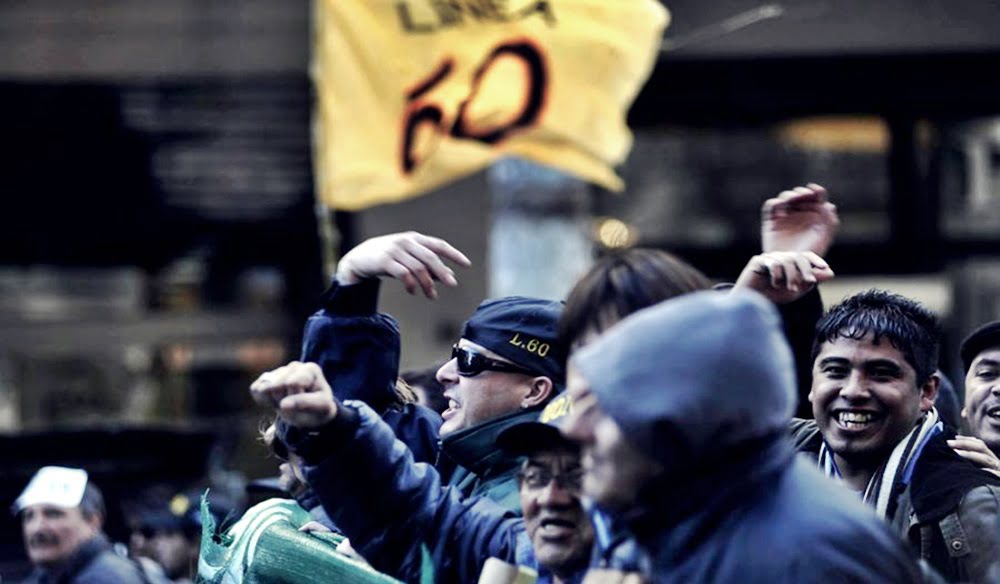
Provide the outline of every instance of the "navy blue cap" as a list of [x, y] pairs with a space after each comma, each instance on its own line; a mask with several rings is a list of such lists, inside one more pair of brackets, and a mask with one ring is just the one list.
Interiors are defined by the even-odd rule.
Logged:
[[981, 326], [974, 331], [961, 343], [960, 350], [960, 354], [966, 373], [971, 368], [971, 364], [981, 351], [994, 347], [1000, 347], [1000, 321], [994, 321]]
[[460, 337], [479, 345], [516, 364], [547, 377], [561, 387], [564, 382], [565, 349], [558, 340], [558, 324], [564, 303], [528, 297], [507, 297], [499, 299], [484, 301], [466, 322]]
[[[200, 532], [202, 521], [200, 502], [201, 493], [197, 489], [174, 494], [169, 500], [159, 500], [142, 505], [138, 511], [138, 525], [160, 531], [182, 531], [194, 533]], [[234, 510], [233, 505], [227, 498], [221, 497], [210, 491], [209, 500], [212, 506], [212, 513], [217, 516], [213, 518], [217, 523], [224, 519], [226, 514]]]

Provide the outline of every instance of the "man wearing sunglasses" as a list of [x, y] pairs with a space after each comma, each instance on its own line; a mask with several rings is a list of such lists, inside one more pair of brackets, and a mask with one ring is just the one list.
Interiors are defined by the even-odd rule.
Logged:
[[562, 308], [561, 303], [522, 297], [509, 297], [482, 303], [466, 323], [459, 341], [453, 348], [452, 357], [438, 372], [437, 377], [445, 388], [444, 395], [449, 401], [449, 407], [442, 415], [444, 422], [440, 429], [443, 451], [459, 465], [448, 482], [467, 495], [485, 495], [509, 509], [519, 511], [516, 476], [519, 461], [497, 449], [494, 444], [498, 435], [509, 427], [536, 419], [539, 411], [559, 390], [563, 382], [563, 350], [557, 340], [558, 319]]
[[[510, 297], [482, 302], [465, 324], [460, 338], [453, 348], [452, 357], [436, 373], [448, 402], [439, 431], [421, 413], [430, 411], [413, 405], [392, 408], [392, 384], [398, 373], [399, 331], [392, 317], [376, 312], [380, 277], [398, 278], [411, 294], [420, 290], [430, 299], [437, 298], [436, 282], [453, 287], [458, 282], [445, 260], [466, 267], [470, 262], [462, 253], [441, 239], [410, 232], [368, 239], [342, 257], [331, 289], [324, 294], [323, 307], [306, 325], [303, 354], [307, 361], [317, 362], [339, 400], [361, 400], [381, 414], [418, 460], [434, 461], [427, 451], [440, 440], [442, 452], [436, 465], [448, 484], [456, 486], [464, 496], [485, 495], [512, 511], [520, 513], [516, 477], [518, 460], [499, 451], [494, 445], [497, 435], [509, 426], [533, 419], [562, 386], [564, 351], [556, 336], [562, 303], [533, 298]], [[279, 438], [295, 450], [313, 439], [309, 436], [278, 424]]]

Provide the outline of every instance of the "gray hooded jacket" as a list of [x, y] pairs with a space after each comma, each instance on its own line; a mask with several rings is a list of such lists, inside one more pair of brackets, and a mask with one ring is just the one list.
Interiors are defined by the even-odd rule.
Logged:
[[651, 557], [654, 582], [832, 582], [851, 581], [914, 582], [920, 576], [900, 541], [845, 489], [822, 476], [805, 461], [797, 461], [784, 435], [795, 406], [795, 374], [791, 353], [783, 337], [780, 320], [772, 304], [756, 294], [705, 292], [674, 299], [634, 314], [573, 357], [573, 363], [592, 388], [602, 409], [619, 425], [632, 444], [647, 457], [664, 465], [663, 475], [640, 488], [634, 508], [618, 512]]

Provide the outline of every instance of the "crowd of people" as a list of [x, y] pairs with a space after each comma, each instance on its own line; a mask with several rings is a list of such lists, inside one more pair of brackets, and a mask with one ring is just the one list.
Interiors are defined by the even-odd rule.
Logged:
[[[869, 290], [846, 298], [824, 314], [819, 288], [835, 275], [824, 257], [834, 242], [840, 219], [824, 188], [813, 184], [780, 193], [762, 208], [762, 253], [752, 258], [732, 285], [714, 285], [697, 269], [664, 251], [634, 248], [602, 258], [577, 283], [564, 302], [518, 296], [484, 301], [469, 317], [448, 358], [433, 375], [410, 375], [421, 396], [399, 375], [400, 343], [397, 321], [377, 309], [382, 279], [398, 279], [409, 292], [437, 298], [437, 287], [458, 285], [453, 266], [470, 266], [465, 254], [441, 239], [414, 232], [371, 238], [344, 255], [319, 311], [306, 322], [301, 359], [261, 375], [249, 389], [256, 402], [272, 411], [263, 441], [283, 462], [281, 487], [309, 515], [303, 531], [341, 534], [337, 551], [400, 581], [449, 583], [490, 582], [497, 564], [533, 574], [539, 583], [748, 582], [1000, 582], [1000, 321], [982, 325], [961, 344], [965, 399], [956, 417], [947, 412], [944, 374], [938, 369], [942, 331], [938, 317], [918, 302], [886, 290]], [[16, 503], [37, 582], [151, 582], [141, 563], [115, 556], [100, 529], [101, 512], [83, 470], [43, 468]]]

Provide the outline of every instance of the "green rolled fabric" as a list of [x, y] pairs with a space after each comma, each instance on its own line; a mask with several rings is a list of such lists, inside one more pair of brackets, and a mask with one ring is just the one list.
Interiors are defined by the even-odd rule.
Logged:
[[309, 514], [292, 500], [272, 499], [261, 503], [248, 510], [240, 520], [224, 533], [217, 534], [204, 496], [202, 502], [203, 532], [198, 574], [198, 582], [209, 584], [327, 584], [332, 583], [355, 584], [400, 584], [397, 580], [379, 572], [336, 551], [336, 546], [344, 537], [337, 535], [298, 532], [298, 528], [311, 520]]

